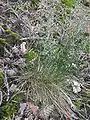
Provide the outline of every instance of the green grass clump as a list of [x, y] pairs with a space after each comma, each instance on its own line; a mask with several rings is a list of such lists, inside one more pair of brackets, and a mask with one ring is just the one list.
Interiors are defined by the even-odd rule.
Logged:
[[35, 60], [38, 56], [38, 54], [32, 49], [28, 51], [24, 56], [25, 57], [27, 61], [31, 61]]
[[75, 1], [73, 0], [61, 0], [63, 4], [67, 5], [66, 6], [71, 8], [75, 6]]
[[0, 45], [4, 45], [7, 44], [7, 40], [2, 38], [0, 38]]
[[0, 88], [4, 83], [4, 73], [0, 71]]
[[10, 120], [12, 118], [13, 114], [15, 114], [17, 111], [17, 107], [18, 107], [16, 103], [8, 102], [0, 106], [0, 120]]

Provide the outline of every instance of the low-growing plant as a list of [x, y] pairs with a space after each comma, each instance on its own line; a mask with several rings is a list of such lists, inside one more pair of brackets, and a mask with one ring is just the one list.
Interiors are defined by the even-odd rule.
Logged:
[[[30, 42], [30, 47], [31, 49], [25, 53], [24, 57], [26, 60], [26, 65], [22, 72], [22, 75], [17, 79], [17, 84], [19, 91], [24, 91], [26, 94], [26, 100], [33, 99], [35, 102], [39, 100], [39, 101], [43, 101], [44, 106], [45, 105], [49, 104], [53, 104], [57, 109], [60, 114], [64, 114], [68, 118], [70, 119], [73, 113], [74, 112], [70, 109], [74, 106], [71, 100], [67, 95], [68, 94], [68, 89], [72, 89], [67, 87], [73, 80], [72, 81], [73, 76], [78, 77], [80, 73], [81, 66], [81, 62], [79, 58], [79, 55], [80, 51], [87, 53], [89, 53], [90, 49], [89, 34], [85, 34], [82, 29], [82, 26], [83, 22], [79, 20], [78, 21], [78, 16], [74, 16], [75, 14], [77, 15], [77, 11], [80, 7], [75, 3], [78, 3], [78, 1], [70, 0], [63, 0], [54, 2], [50, 1], [45, 1], [43, 5], [39, 0], [36, 0], [36, 2], [32, 1], [30, 7], [25, 9], [29, 10], [32, 6], [32, 10], [34, 10], [34, 18], [30, 19], [30, 14], [23, 20], [30, 33], [30, 41], [32, 36], [34, 42], [35, 37], [35, 48]], [[6, 34], [10, 36], [6, 39], [10, 38], [12, 42], [13, 44], [13, 40], [17, 41], [18, 37], [16, 33], [15, 33], [10, 30], [5, 30]], [[12, 103], [7, 103], [3, 108], [6, 112], [7, 117], [8, 116], [12, 116], [12, 112], [8, 114], [7, 111], [9, 111], [11, 106], [12, 108], [13, 113], [15, 109], [12, 107]], [[80, 107], [81, 101], [77, 100], [75, 104], [79, 107]], [[13, 100], [19, 101], [20, 100], [19, 96], [15, 96]], [[19, 12], [23, 11], [24, 9], [25, 8], [20, 5], [22, 9], [19, 9]], [[40, 8], [38, 8], [38, 7], [40, 3]], [[37, 14], [39, 14], [39, 18], [38, 16]], [[29, 26], [27, 27], [27, 25], [31, 25]]]

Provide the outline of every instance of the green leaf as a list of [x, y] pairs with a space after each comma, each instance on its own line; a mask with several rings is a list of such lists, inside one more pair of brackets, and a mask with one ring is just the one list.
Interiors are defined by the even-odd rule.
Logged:
[[15, 112], [16, 114], [17, 108], [17, 107], [16, 103], [12, 103], [8, 102], [8, 103], [3, 104], [5, 105], [0, 106], [0, 120], [1, 120], [1, 116], [2, 116], [2, 120], [4, 120], [4, 118], [7, 118], [7, 120], [10, 120], [8, 119], [12, 117]]
[[27, 61], [34, 61], [38, 56], [38, 55], [32, 48], [31, 50], [27, 52], [24, 56], [25, 57]]
[[62, 3], [69, 7], [74, 7], [75, 3], [74, 0], [62, 0]]
[[7, 40], [2, 38], [0, 38], [0, 45], [4, 45], [7, 44]]
[[3, 85], [4, 81], [4, 74], [1, 70], [0, 72], [0, 87]]
[[71, 10], [67, 9], [66, 12], [68, 14], [72, 13], [71, 12]]

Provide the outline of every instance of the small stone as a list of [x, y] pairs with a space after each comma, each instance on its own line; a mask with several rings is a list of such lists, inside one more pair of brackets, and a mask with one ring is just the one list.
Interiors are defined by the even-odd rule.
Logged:
[[22, 116], [23, 114], [23, 113], [27, 105], [27, 103], [20, 103], [20, 110], [19, 111]]
[[73, 92], [76, 93], [80, 92], [81, 90], [81, 84], [76, 81], [73, 81], [72, 88], [73, 86]]
[[14, 76], [15, 74], [16, 76], [16, 71], [13, 69], [8, 69], [7, 71], [6, 69], [6, 74], [10, 77]]
[[27, 50], [25, 44], [26, 46], [26, 42], [24, 42], [20, 45], [21, 51], [24, 55], [25, 54]]

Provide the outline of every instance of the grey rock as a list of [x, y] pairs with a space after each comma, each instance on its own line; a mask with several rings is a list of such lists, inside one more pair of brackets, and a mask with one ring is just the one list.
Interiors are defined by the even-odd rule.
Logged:
[[12, 69], [8, 69], [7, 68], [6, 73], [9, 77], [15, 76], [17, 74], [16, 70]]

